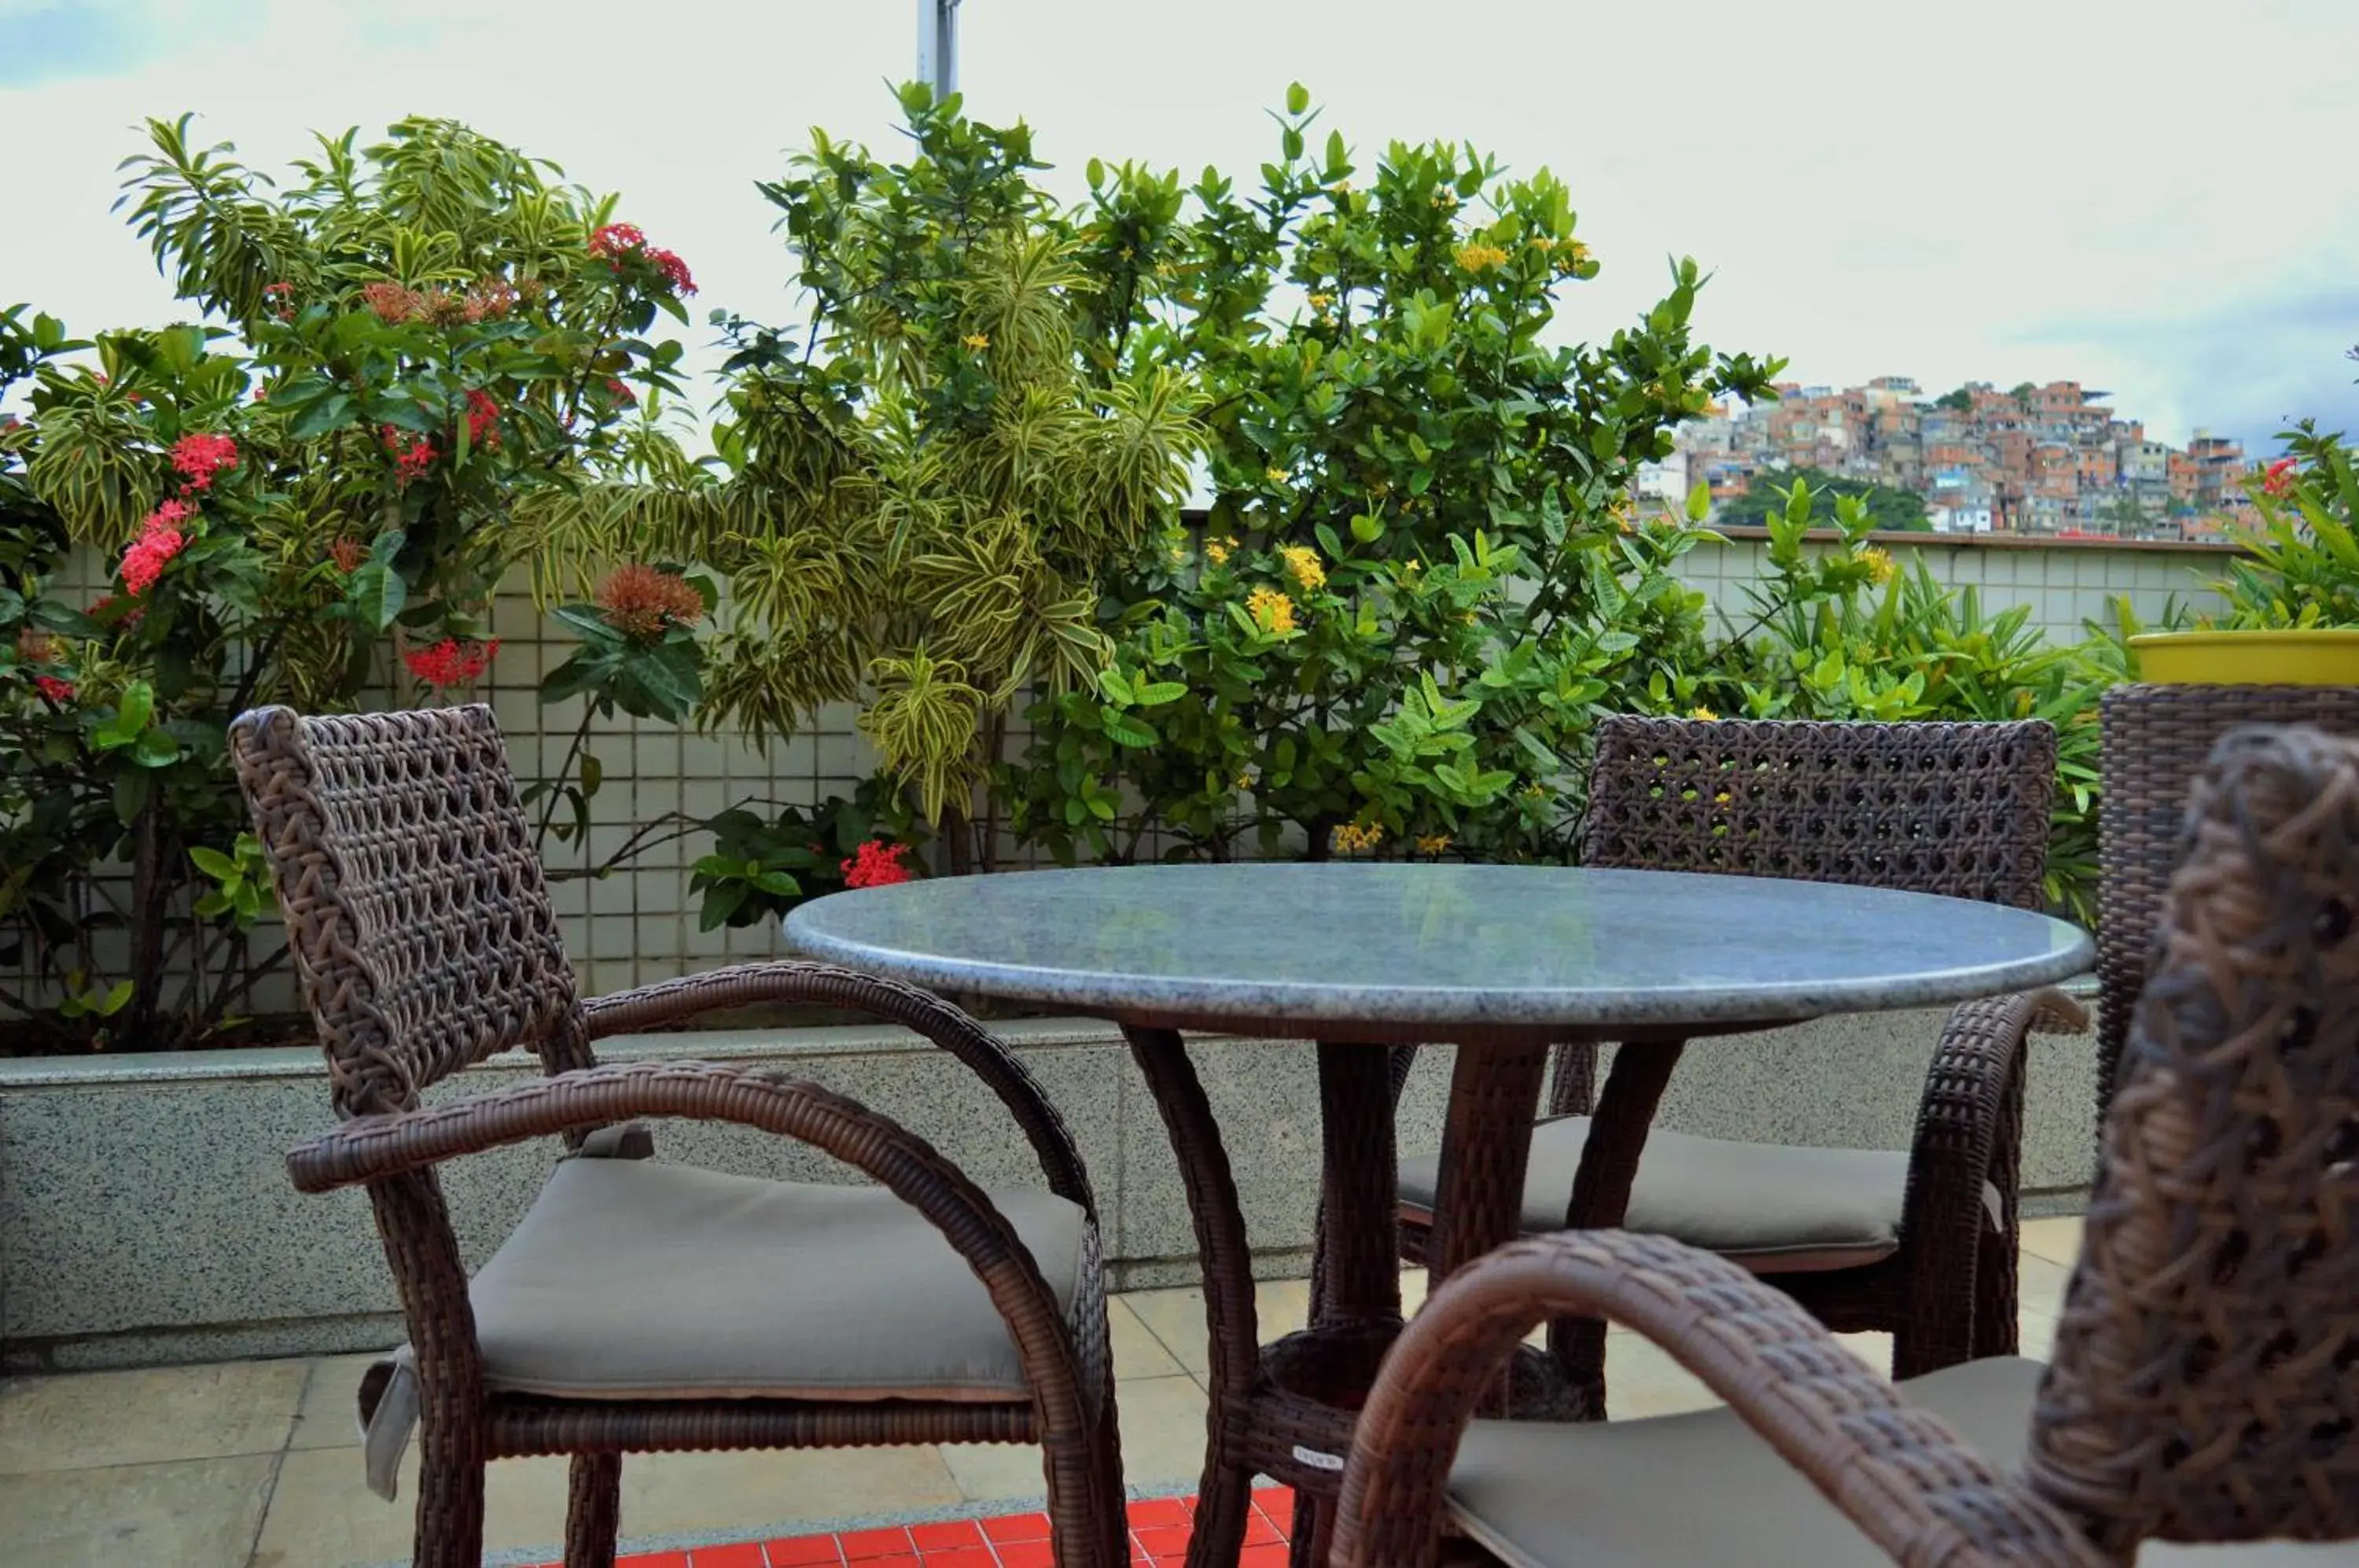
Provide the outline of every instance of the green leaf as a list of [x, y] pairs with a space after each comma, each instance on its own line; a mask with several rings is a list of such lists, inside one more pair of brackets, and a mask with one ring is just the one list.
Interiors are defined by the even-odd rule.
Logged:
[[227, 882], [239, 876], [237, 869], [231, 858], [212, 848], [201, 845], [191, 847], [189, 853], [191, 860], [205, 874], [220, 881]]
[[700, 912], [700, 930], [710, 931], [727, 923], [750, 897], [752, 890], [745, 882], [732, 882], [718, 885], [708, 889], [702, 900]]
[[1120, 745], [1135, 747], [1147, 747], [1158, 744], [1160, 738], [1155, 729], [1135, 716], [1108, 706], [1101, 714], [1106, 735]]
[[1311, 95], [1306, 86], [1299, 82], [1289, 83], [1285, 98], [1287, 112], [1291, 114], [1299, 115], [1309, 108]]
[[557, 703], [587, 692], [603, 692], [614, 677], [620, 663], [620, 655], [586, 647], [580, 649], [544, 679], [538, 694], [543, 704]]
[[143, 770], [125, 769], [116, 774], [112, 791], [114, 807], [118, 822], [127, 828], [136, 821], [148, 798], [151, 776]]
[[390, 628], [407, 605], [408, 583], [388, 561], [373, 557], [353, 572], [347, 587], [347, 602], [361, 623], [373, 632], [382, 633]]
[[289, 422], [288, 434], [298, 440], [311, 440], [353, 423], [354, 401], [345, 393], [336, 392], [303, 407]]
[[147, 681], [133, 681], [126, 686], [119, 703], [116, 714], [109, 726], [115, 734], [129, 738], [146, 730], [153, 714], [154, 696], [152, 688]]

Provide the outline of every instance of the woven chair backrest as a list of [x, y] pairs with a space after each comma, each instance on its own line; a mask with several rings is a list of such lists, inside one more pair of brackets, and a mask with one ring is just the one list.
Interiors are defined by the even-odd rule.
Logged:
[[2096, 1544], [2124, 1560], [2138, 1541], [2338, 1540], [2359, 1529], [2359, 745], [2292, 728], [2238, 731], [2222, 741], [2190, 794], [2180, 867], [2167, 889], [2157, 965], [2135, 1013], [2084, 1238], [2034, 1421], [2029, 1475], [2037, 1489], [2085, 1521]]
[[2041, 907], [2057, 757], [2055, 730], [2044, 721], [1902, 724], [1680, 719], [1615, 715], [1598, 724], [1583, 838], [1583, 862], [1594, 866], [1717, 873], [1899, 888], [2027, 908]]
[[271, 707], [243, 715], [232, 729], [237, 774], [275, 877], [296, 966], [330, 1066], [338, 1114], [358, 1116], [415, 1107], [422, 1091], [449, 1074], [506, 1049], [533, 1049], [549, 1072], [589, 1062], [574, 984], [537, 853], [490, 708], [478, 704], [438, 710], [315, 717]]

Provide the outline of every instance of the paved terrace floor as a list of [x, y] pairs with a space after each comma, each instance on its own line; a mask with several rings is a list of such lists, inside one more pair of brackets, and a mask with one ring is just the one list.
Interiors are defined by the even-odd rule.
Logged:
[[[0, 1568], [375, 1568], [408, 1560], [415, 1447], [396, 1505], [364, 1490], [354, 1428], [353, 1392], [364, 1356], [238, 1362], [0, 1381]], [[625, 1461], [622, 1523], [631, 1568], [1046, 1568], [1037, 1450], [995, 1446], [634, 1456]], [[1181, 1499], [1198, 1479], [1207, 1406], [1201, 1300], [1192, 1289], [1129, 1293], [1111, 1304], [1126, 1476], [1135, 1498]], [[485, 1561], [496, 1564], [543, 1564], [560, 1554], [567, 1462], [552, 1458], [496, 1462], [489, 1473]], [[1619, 1330], [1609, 1336], [1608, 1377], [1616, 1417], [1669, 1413], [1714, 1403], [1701, 1387], [1646, 1340]], [[2082, 1222], [2027, 1221], [2021, 1263], [2024, 1354], [2046, 1355]], [[1153, 1568], [1185, 1552], [1185, 1501], [1145, 1501], [1134, 1507], [1135, 1557]], [[1244, 1568], [1283, 1568], [1288, 1494], [1266, 1491]], [[1258, 1294], [1264, 1332], [1271, 1337], [1302, 1324], [1308, 1287], [1300, 1280], [1265, 1284]], [[1885, 1335], [1845, 1336], [1878, 1367], [1889, 1364]], [[1421, 1273], [1406, 1280], [1411, 1306], [1423, 1296]]]

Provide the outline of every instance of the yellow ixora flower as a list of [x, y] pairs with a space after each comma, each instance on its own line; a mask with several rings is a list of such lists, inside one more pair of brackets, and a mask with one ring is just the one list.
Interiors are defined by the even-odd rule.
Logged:
[[1375, 848], [1383, 840], [1386, 833], [1381, 823], [1353, 822], [1336, 825], [1331, 832], [1331, 849], [1336, 854], [1353, 854]]
[[1331, 293], [1321, 292], [1313, 292], [1309, 297], [1309, 302], [1314, 311], [1323, 314], [1332, 309], [1334, 303], [1334, 297]]
[[1457, 248], [1455, 255], [1461, 267], [1470, 272], [1483, 272], [1503, 266], [1510, 259], [1508, 252], [1502, 247], [1479, 241], [1469, 241]]
[[1245, 607], [1251, 617], [1264, 632], [1275, 635], [1291, 633], [1297, 630], [1296, 606], [1288, 595], [1274, 589], [1260, 585], [1248, 593]]
[[1451, 835], [1445, 833], [1419, 835], [1416, 841], [1416, 849], [1420, 855], [1439, 855], [1448, 851], [1453, 841]]
[[1696, 706], [1690, 710], [1689, 717], [1695, 720], [1708, 722], [1716, 721], [1719, 717], [1714, 712], [1704, 706]]
[[1240, 771], [1235, 777], [1233, 782], [1233, 788], [1239, 791], [1245, 791], [1251, 789], [1254, 781], [1249, 772]]
[[1860, 552], [1859, 559], [1866, 568], [1871, 581], [1879, 585], [1888, 583], [1895, 574], [1897, 568], [1889, 553], [1882, 549], [1870, 546]]
[[1266, 477], [1271, 484], [1283, 485], [1289, 481], [1290, 475], [1288, 470], [1274, 465], [1266, 469]]
[[1540, 782], [1535, 781], [1520, 790], [1519, 794], [1525, 798], [1537, 800], [1546, 798], [1549, 793], [1547, 787]]
[[1218, 539], [1207, 539], [1203, 549], [1207, 559], [1212, 565], [1223, 565], [1229, 561], [1237, 545], [1237, 541], [1233, 535]]
[[1315, 551], [1307, 545], [1281, 546], [1277, 552], [1282, 559], [1287, 572], [1304, 592], [1314, 592], [1325, 584], [1326, 575]]
[[977, 352], [986, 350], [990, 345], [990, 340], [987, 334], [978, 332], [965, 335], [960, 341], [968, 349]]

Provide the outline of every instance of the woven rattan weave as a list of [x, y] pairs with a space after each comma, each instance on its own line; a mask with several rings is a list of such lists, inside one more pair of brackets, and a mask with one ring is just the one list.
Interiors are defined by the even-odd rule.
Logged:
[[[2056, 762], [2055, 733], [2045, 722], [1883, 724], [1729, 721], [1613, 716], [1599, 724], [1584, 836], [1585, 865], [1714, 873], [1892, 887], [2027, 908], [2040, 907]], [[2031, 1029], [2081, 1028], [2078, 1010], [2054, 992], [1961, 1005], [1937, 1044], [1918, 1118], [1899, 1251], [1868, 1267], [1782, 1275], [1779, 1282], [1835, 1329], [1892, 1332], [1896, 1374], [1905, 1377], [1979, 1356], [2012, 1352], [2016, 1343], [2016, 1217], [2024, 1047]], [[1550, 1347], [1573, 1386], [1602, 1389], [1603, 1330], [1594, 1320], [1552, 1323]], [[1575, 1042], [1558, 1047], [1548, 1110], [1553, 1116], [1591, 1112], [1596, 1047]], [[1646, 1074], [1649, 1106], [1666, 1083], [1679, 1048], [1658, 1044], [1617, 1054], [1615, 1071]], [[1628, 1198], [1625, 1190], [1568, 1195], [1568, 1228], [1617, 1221]], [[1429, 1244], [1424, 1225], [1413, 1215], [1401, 1227], [1404, 1254], [1422, 1261]], [[1603, 1169], [1635, 1169], [1636, 1149], [1601, 1151]], [[2003, 1197], [2003, 1225], [1986, 1221], [1984, 1184]]]
[[[305, 995], [326, 1052], [340, 1127], [291, 1152], [288, 1168], [305, 1192], [359, 1183], [368, 1191], [417, 1356], [422, 1452], [414, 1563], [441, 1568], [481, 1563], [485, 1463], [506, 1455], [571, 1454], [568, 1568], [609, 1568], [614, 1556], [622, 1455], [632, 1451], [1014, 1442], [1040, 1443], [1060, 1568], [1122, 1568], [1128, 1557], [1093, 1198], [1070, 1132], [1006, 1045], [945, 1001], [903, 985], [810, 964], [752, 964], [582, 1003], [492, 715], [481, 706], [316, 719], [273, 708], [243, 716], [232, 734], [238, 775], [272, 866]], [[851, 1166], [924, 1214], [981, 1278], [1016, 1346], [1030, 1397], [1001, 1403], [898, 1399], [562, 1399], [503, 1394], [486, 1388], [464, 1269], [435, 1170], [444, 1160], [529, 1139], [562, 1138], [578, 1146], [595, 1128], [665, 1116], [731, 1122], [794, 1138]], [[810, 1083], [733, 1065], [671, 1062], [596, 1066], [590, 1042], [614, 1034], [677, 1027], [701, 1012], [760, 1002], [813, 1004], [864, 1012], [909, 1027], [975, 1073], [1004, 1104], [1038, 1158], [1049, 1188], [1085, 1212], [1083, 1286], [1069, 1317], [1009, 1223], [956, 1167], [888, 1118]], [[547, 1074], [521, 1086], [420, 1107], [420, 1091], [494, 1052], [536, 1051]]]
[[2331, 734], [2359, 735], [2359, 689], [2327, 686], [2130, 685], [2115, 687], [2103, 698], [2100, 820], [2099, 1009], [2099, 1114], [2102, 1118], [2139, 987], [2151, 957], [2155, 922], [2174, 866], [2188, 790], [2217, 740], [2232, 728], [2249, 724], [2305, 724]]
[[[1363, 1414], [1342, 1493], [1335, 1559], [1349, 1568], [1429, 1568], [1436, 1560], [1452, 1456], [1495, 1371], [1538, 1321], [1569, 1312], [1602, 1313], [1662, 1344], [1896, 1563], [2127, 1565], [2143, 1540], [2221, 1543], [2359, 1539], [2359, 745], [2295, 729], [2240, 732], [2219, 744], [2184, 821], [2181, 863], [2162, 900], [2158, 964], [2140, 1002], [2104, 1139], [2104, 1156], [2049, 1367], [2033, 1405], [2027, 1471], [2010, 1475], [1869, 1369], [1780, 1292], [1730, 1263], [1666, 1238], [1609, 1232], [1527, 1238], [1500, 1250], [1442, 1285], [1389, 1356]], [[1701, 1507], [1712, 1507], [1712, 1475], [1680, 1475]]]

